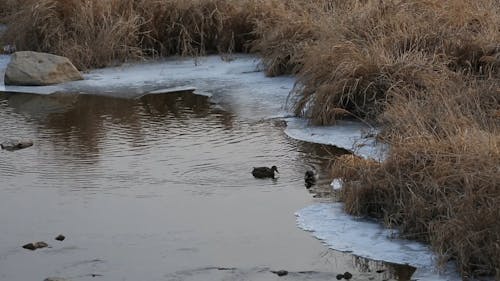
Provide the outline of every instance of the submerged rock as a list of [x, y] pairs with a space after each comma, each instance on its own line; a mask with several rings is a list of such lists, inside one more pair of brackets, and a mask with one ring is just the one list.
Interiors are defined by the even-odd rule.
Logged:
[[33, 141], [29, 140], [10, 140], [2, 143], [0, 143], [0, 148], [3, 149], [11, 151], [16, 150], [17, 150], [29, 147], [33, 145]]
[[277, 271], [270, 271], [273, 273], [281, 277], [282, 276], [284, 276], [288, 274], [288, 271], [284, 270], [279, 270]]
[[55, 240], [61, 241], [65, 240], [65, 236], [61, 234], [59, 235], [56, 237], [55, 236]]
[[61, 83], [63, 82], [79, 80], [83, 80], [83, 77], [73, 64], [67, 58], [60, 56], [45, 53], [41, 53], [29, 51], [15, 52], [11, 57], [11, 60], [6, 69], [4, 81], [5, 85], [39, 86], [41, 86]]
[[30, 250], [34, 250], [38, 249], [36, 248], [34, 243], [30, 243], [23, 245], [22, 248]]
[[42, 241], [38, 241], [40, 242], [30, 243], [26, 244], [22, 246], [25, 249], [31, 250], [33, 251], [37, 249], [48, 247], [48, 244]]

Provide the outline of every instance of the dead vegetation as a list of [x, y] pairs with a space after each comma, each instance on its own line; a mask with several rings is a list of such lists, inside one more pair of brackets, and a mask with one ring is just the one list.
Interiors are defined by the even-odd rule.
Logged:
[[10, 0], [9, 4], [14, 5], [20, 9], [10, 9], [11, 13], [6, 19], [10, 27], [5, 37], [5, 41], [15, 43], [19, 50], [31, 50], [48, 52], [68, 57], [80, 69], [105, 66], [133, 59], [173, 55], [194, 56], [215, 53], [242, 52], [248, 51], [250, 41], [256, 36], [254, 32], [257, 22], [265, 18], [275, 18], [274, 14], [281, 11], [274, 6], [278, 1], [251, 0], [243, 1], [209, 0], [165, 0], [161, 1], [145, 0], [90, 0], [86, 1], [72, 0], [22, 0], [16, 1]]
[[500, 2], [496, 0], [408, 0], [352, 0], [289, 1], [281, 0], [68, 0], [4, 0], [6, 4], [0, 7], [0, 13], [11, 15], [3, 19], [11, 25], [2, 41], [16, 44], [18, 49], [50, 52], [69, 57], [79, 68], [100, 67], [130, 59], [176, 55], [192, 56], [214, 53], [243, 52], [258, 52], [269, 75], [295, 74], [298, 81], [291, 97], [291, 105], [297, 114], [309, 117], [315, 124], [333, 124], [337, 119], [349, 116], [379, 123], [384, 130], [380, 137], [390, 144], [391, 148], [385, 161], [380, 163], [345, 156], [337, 160], [333, 170], [334, 176], [341, 178], [345, 184], [342, 194], [348, 212], [358, 215], [371, 215], [382, 219], [390, 226], [400, 228], [405, 236], [429, 242], [442, 259], [456, 261], [464, 277], [483, 274], [500, 276], [500, 53]]

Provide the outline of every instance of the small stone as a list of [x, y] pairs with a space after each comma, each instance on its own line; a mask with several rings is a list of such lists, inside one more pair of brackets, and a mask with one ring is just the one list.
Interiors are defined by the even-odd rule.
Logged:
[[21, 149], [33, 146], [33, 141], [29, 140], [10, 140], [8, 141], [7, 141], [0, 143], [0, 148], [3, 149], [10, 151], [18, 150]]
[[42, 241], [38, 241], [40, 242], [30, 243], [26, 244], [22, 246], [25, 249], [32, 250], [32, 251], [37, 249], [42, 248], [48, 247], [48, 244]]
[[34, 243], [34, 245], [37, 249], [42, 248], [48, 247], [48, 244], [42, 241], [41, 241]]
[[343, 275], [344, 279], [348, 280], [352, 278], [352, 274], [348, 272], [345, 272]]
[[37, 249], [35, 245], [33, 243], [29, 243], [24, 245], [23, 244], [22, 248], [30, 250], [32, 250], [32, 251]]
[[279, 270], [277, 271], [270, 271], [273, 273], [281, 277], [282, 276], [284, 276], [288, 274], [288, 271], [284, 270]]
[[55, 236], [55, 240], [61, 241], [65, 240], [65, 236], [61, 234], [59, 235], [56, 237]]
[[51, 277], [44, 279], [44, 281], [69, 281], [68, 279], [57, 277]]

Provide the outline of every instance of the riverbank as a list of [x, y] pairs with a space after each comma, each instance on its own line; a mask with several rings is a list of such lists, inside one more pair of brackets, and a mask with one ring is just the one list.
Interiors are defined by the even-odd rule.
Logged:
[[320, 1], [312, 5], [302, 1], [264, 1], [252, 0], [235, 2], [215, 1], [155, 1], [124, 1], [120, 6], [112, 1], [91, 1], [87, 6], [63, 1], [38, 1], [37, 9], [32, 9], [28, 0], [12, 20], [16, 28], [7, 32], [5, 42], [14, 41], [19, 49], [41, 50], [69, 56], [80, 68], [109, 65], [124, 60], [177, 54], [196, 55], [213, 52], [254, 51], [261, 55], [267, 74], [295, 73], [298, 80], [289, 103], [298, 115], [307, 117], [319, 124], [331, 124], [344, 117], [364, 118], [380, 124], [383, 129], [379, 135], [390, 147], [384, 162], [379, 165], [366, 165], [360, 161], [339, 163], [333, 173], [345, 183], [342, 195], [347, 211], [354, 214], [376, 216], [390, 226], [398, 227], [408, 237], [429, 242], [443, 260], [456, 260], [464, 277], [472, 275], [499, 275], [500, 254], [499, 203], [500, 122], [498, 69], [500, 9], [495, 1], [487, 0], [472, 2], [461, 0], [433, 1]]

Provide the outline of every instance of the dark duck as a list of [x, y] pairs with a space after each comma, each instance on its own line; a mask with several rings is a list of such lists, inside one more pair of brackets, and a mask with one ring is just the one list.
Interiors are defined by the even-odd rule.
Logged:
[[315, 170], [307, 170], [304, 177], [305, 184], [306, 188], [310, 188], [312, 186], [316, 184], [317, 176]]
[[256, 178], [275, 178], [275, 172], [279, 173], [277, 167], [275, 166], [270, 167], [272, 168], [264, 167], [254, 167], [252, 173], [252, 175]]

